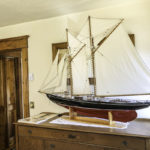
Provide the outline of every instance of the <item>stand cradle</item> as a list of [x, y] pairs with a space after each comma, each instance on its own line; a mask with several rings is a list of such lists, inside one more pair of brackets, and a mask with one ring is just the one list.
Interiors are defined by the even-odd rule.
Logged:
[[99, 118], [90, 118], [81, 116], [77, 116], [77, 113], [73, 111], [73, 110], [70, 106], [69, 109], [69, 116], [65, 117], [67, 116], [63, 116], [62, 118], [67, 120], [71, 120], [82, 123], [87, 123], [92, 124], [103, 125], [111, 127], [117, 127], [115, 121], [113, 121], [113, 116], [111, 111], [108, 112], [108, 120], [103, 120]]

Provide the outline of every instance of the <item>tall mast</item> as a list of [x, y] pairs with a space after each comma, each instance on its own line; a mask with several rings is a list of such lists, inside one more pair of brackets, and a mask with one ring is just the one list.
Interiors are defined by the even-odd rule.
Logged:
[[70, 87], [71, 92], [70, 90], [71, 93], [70, 93], [72, 97], [73, 93], [73, 85], [72, 76], [72, 72], [71, 61], [72, 59], [70, 54], [69, 53], [68, 40], [68, 29], [66, 29], [67, 45], [69, 57], [68, 58], [69, 69], [70, 81], [70, 85], [71, 89]]
[[89, 23], [89, 30], [90, 44], [91, 53], [92, 63], [92, 67], [93, 77], [94, 91], [94, 97], [96, 94], [96, 83], [95, 70], [95, 64], [94, 51], [94, 43], [92, 35], [91, 26], [91, 18], [89, 15], [88, 19]]

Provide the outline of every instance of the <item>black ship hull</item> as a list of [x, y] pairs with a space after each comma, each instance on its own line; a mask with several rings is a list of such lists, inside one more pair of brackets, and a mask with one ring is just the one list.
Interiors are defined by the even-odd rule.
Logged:
[[59, 96], [51, 94], [47, 94], [47, 97], [52, 101], [55, 103], [69, 106], [73, 106], [85, 108], [99, 109], [114, 110], [136, 110], [145, 108], [149, 106], [150, 106], [150, 103], [146, 102], [134, 102], [136, 103], [129, 102], [131, 103], [127, 102], [108, 102], [92, 101], [82, 100], [76, 99], [66, 98]]
[[71, 107], [74, 111], [81, 115], [89, 116], [92, 117], [96, 117], [101, 118], [108, 119], [108, 111], [111, 111], [113, 115], [113, 120], [118, 121], [124, 122], [128, 122], [134, 120], [137, 116], [137, 114], [135, 110], [142, 109], [148, 107], [150, 104], [150, 103], [144, 102], [129, 103], [127, 102], [110, 102], [92, 101], [82, 100], [76, 99], [66, 98], [59, 96], [51, 94], [47, 94], [47, 97], [52, 101], [57, 104], [66, 108], [67, 108]]

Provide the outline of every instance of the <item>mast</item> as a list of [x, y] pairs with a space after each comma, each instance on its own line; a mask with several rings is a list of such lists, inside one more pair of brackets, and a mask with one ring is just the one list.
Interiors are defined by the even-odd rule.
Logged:
[[[73, 94], [73, 84], [72, 77], [72, 73], [71, 60], [72, 60], [71, 55], [69, 55], [68, 60], [69, 68], [70, 82], [70, 91], [71, 97]], [[69, 54], [68, 40], [68, 29], [66, 29], [67, 42], [68, 54]]]
[[94, 43], [92, 35], [91, 26], [91, 18], [89, 15], [88, 19], [89, 23], [89, 29], [90, 43], [91, 54], [92, 62], [92, 67], [93, 77], [94, 91], [94, 97], [96, 94], [96, 83], [95, 70], [95, 64], [94, 51]]

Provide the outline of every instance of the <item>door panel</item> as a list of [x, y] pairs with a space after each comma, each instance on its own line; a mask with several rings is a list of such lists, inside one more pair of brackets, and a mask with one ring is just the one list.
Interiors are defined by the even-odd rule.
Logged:
[[7, 125], [8, 129], [7, 127], [8, 132], [7, 137], [8, 135], [8, 141], [9, 147], [13, 145], [14, 145], [15, 141], [13, 140], [15, 140], [14, 135], [15, 137], [15, 128], [13, 124], [13, 123], [17, 121], [16, 116], [17, 116], [16, 111], [16, 86], [15, 71], [15, 67], [14, 58], [5, 58], [5, 68], [6, 84], [6, 93], [7, 109]]
[[4, 71], [4, 62], [2, 57], [0, 57], [0, 150], [3, 150], [6, 146], [6, 135], [5, 137], [6, 133], [6, 111], [5, 107], [4, 94], [5, 93], [4, 90], [5, 89], [4, 86], [4, 81], [3, 83], [4, 79], [4, 73], [3, 75]]
[[15, 126], [12, 124], [17, 121], [17, 119], [21, 117], [20, 114], [20, 110], [22, 110], [17, 108], [21, 107], [20, 104], [23, 104], [19, 102], [22, 101], [21, 91], [19, 89], [21, 85], [21, 77], [20, 79], [21, 73], [21, 69], [16, 68], [21, 66], [19, 64], [20, 60], [19, 58], [0, 56], [0, 100], [0, 150], [3, 150], [7, 148], [13, 148], [15, 145]]

